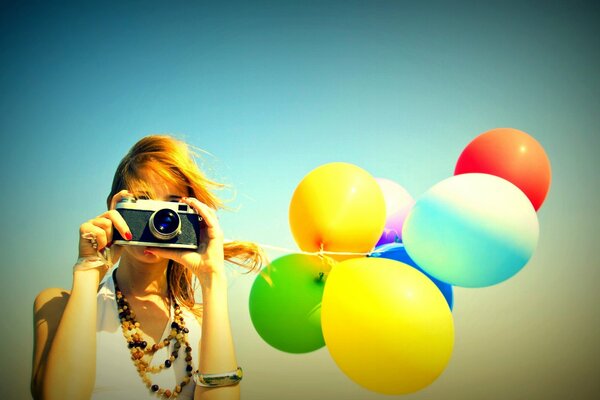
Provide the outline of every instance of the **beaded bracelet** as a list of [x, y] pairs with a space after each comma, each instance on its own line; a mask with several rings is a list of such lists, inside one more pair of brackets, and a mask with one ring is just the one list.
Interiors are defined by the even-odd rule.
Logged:
[[194, 372], [193, 376], [195, 384], [202, 387], [217, 387], [234, 385], [238, 383], [242, 380], [243, 376], [243, 372], [241, 367], [238, 367], [237, 370], [229, 372], [217, 374], [201, 374], [198, 370]]

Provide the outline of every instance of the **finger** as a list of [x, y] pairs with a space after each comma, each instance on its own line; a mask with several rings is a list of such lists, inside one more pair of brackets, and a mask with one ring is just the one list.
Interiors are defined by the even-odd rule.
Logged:
[[112, 241], [112, 236], [113, 224], [111, 220], [105, 217], [101, 216], [90, 221], [93, 225], [103, 230], [107, 241], [107, 246], [109, 246]]
[[[207, 228], [206, 233], [208, 237], [209, 243], [204, 244], [211, 244], [216, 245], [218, 241], [222, 241], [223, 235], [217, 215], [215, 210], [202, 202], [195, 198], [183, 198], [182, 201], [192, 207], [204, 220]], [[217, 239], [216, 243], [212, 240]], [[199, 252], [202, 252], [199, 247]], [[203, 245], [200, 242], [199, 245]]]
[[[83, 224], [80, 228], [80, 253], [85, 250], [86, 253], [91, 251], [95, 252], [104, 249], [108, 243], [107, 235], [105, 230], [95, 225], [91, 221]], [[87, 234], [91, 234], [94, 239], [87, 239], [83, 236]], [[93, 241], [97, 242], [95, 248]]]
[[121, 200], [124, 198], [129, 197], [133, 197], [133, 196], [128, 190], [124, 189], [114, 195], [111, 200], [110, 209], [113, 210], [116, 208], [116, 204]]
[[100, 216], [99, 216], [92, 220], [90, 222], [94, 225], [101, 228], [102, 229], [107, 230], [111, 228], [112, 226], [112, 221], [104, 216], [104, 214]]
[[181, 198], [181, 200], [192, 207], [205, 221], [208, 228], [219, 228], [220, 226], [216, 214], [215, 210], [195, 198], [187, 197]]
[[102, 222], [109, 221], [110, 228], [106, 231], [111, 242], [113, 235], [112, 230], [113, 227], [117, 229], [121, 236], [127, 240], [131, 240], [132, 236], [131, 232], [126, 222], [122, 216], [118, 211], [113, 209], [108, 211], [101, 215], [100, 219], [104, 220]]

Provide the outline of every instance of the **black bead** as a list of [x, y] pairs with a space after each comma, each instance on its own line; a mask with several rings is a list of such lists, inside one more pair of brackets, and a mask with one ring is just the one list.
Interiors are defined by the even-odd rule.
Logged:
[[189, 372], [191, 372], [193, 370], [193, 366], [191, 365], [187, 365], [186, 367], [186, 371]]
[[143, 350], [144, 349], [147, 347], [147, 343], [146, 341], [142, 341], [141, 343], [140, 341], [140, 346]]
[[153, 392], [157, 392], [159, 390], [159, 386], [155, 384], [153, 385], [152, 385], [151, 389]]
[[129, 341], [128, 346], [130, 349], [134, 347], [135, 345], [135, 343], [134, 342], [130, 342]]
[[166, 368], [169, 368], [171, 365], [171, 361], [169, 360], [165, 360], [165, 363], [164, 364]]
[[172, 322], [171, 327], [172, 328], [179, 330], [180, 328], [180, 326], [176, 323], [178, 322]]
[[188, 332], [189, 334], [189, 329], [187, 328], [183, 328], [183, 332], [187, 334]]
[[174, 351], [170, 354], [176, 359], [178, 358], [178, 352], [176, 351]]

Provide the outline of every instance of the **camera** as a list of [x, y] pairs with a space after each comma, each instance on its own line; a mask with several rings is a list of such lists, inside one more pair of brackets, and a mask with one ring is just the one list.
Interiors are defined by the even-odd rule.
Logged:
[[165, 201], [138, 199], [127, 196], [117, 203], [116, 209], [122, 216], [128, 225], [132, 235], [132, 239], [128, 241], [123, 238], [115, 228], [113, 235], [114, 244], [191, 249], [197, 249], [202, 228], [206, 225], [201, 216], [187, 204]]

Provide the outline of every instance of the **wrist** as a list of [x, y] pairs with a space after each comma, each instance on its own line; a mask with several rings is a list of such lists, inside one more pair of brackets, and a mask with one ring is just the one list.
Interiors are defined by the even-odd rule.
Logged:
[[93, 284], [97, 286], [100, 281], [112, 266], [112, 261], [110, 252], [108, 248], [104, 254], [97, 252], [97, 254], [92, 256], [79, 257], [73, 267], [73, 284], [79, 283], [88, 284]]
[[212, 276], [211, 278], [201, 281], [201, 289], [203, 297], [212, 296], [227, 295], [228, 287], [227, 281], [226, 277], [216, 276]]
[[198, 271], [195, 275], [196, 277], [202, 285], [202, 287], [211, 287], [223, 285], [227, 286], [227, 277], [225, 272], [225, 268], [224, 264], [219, 264], [221, 265], [207, 266], [201, 271]]

